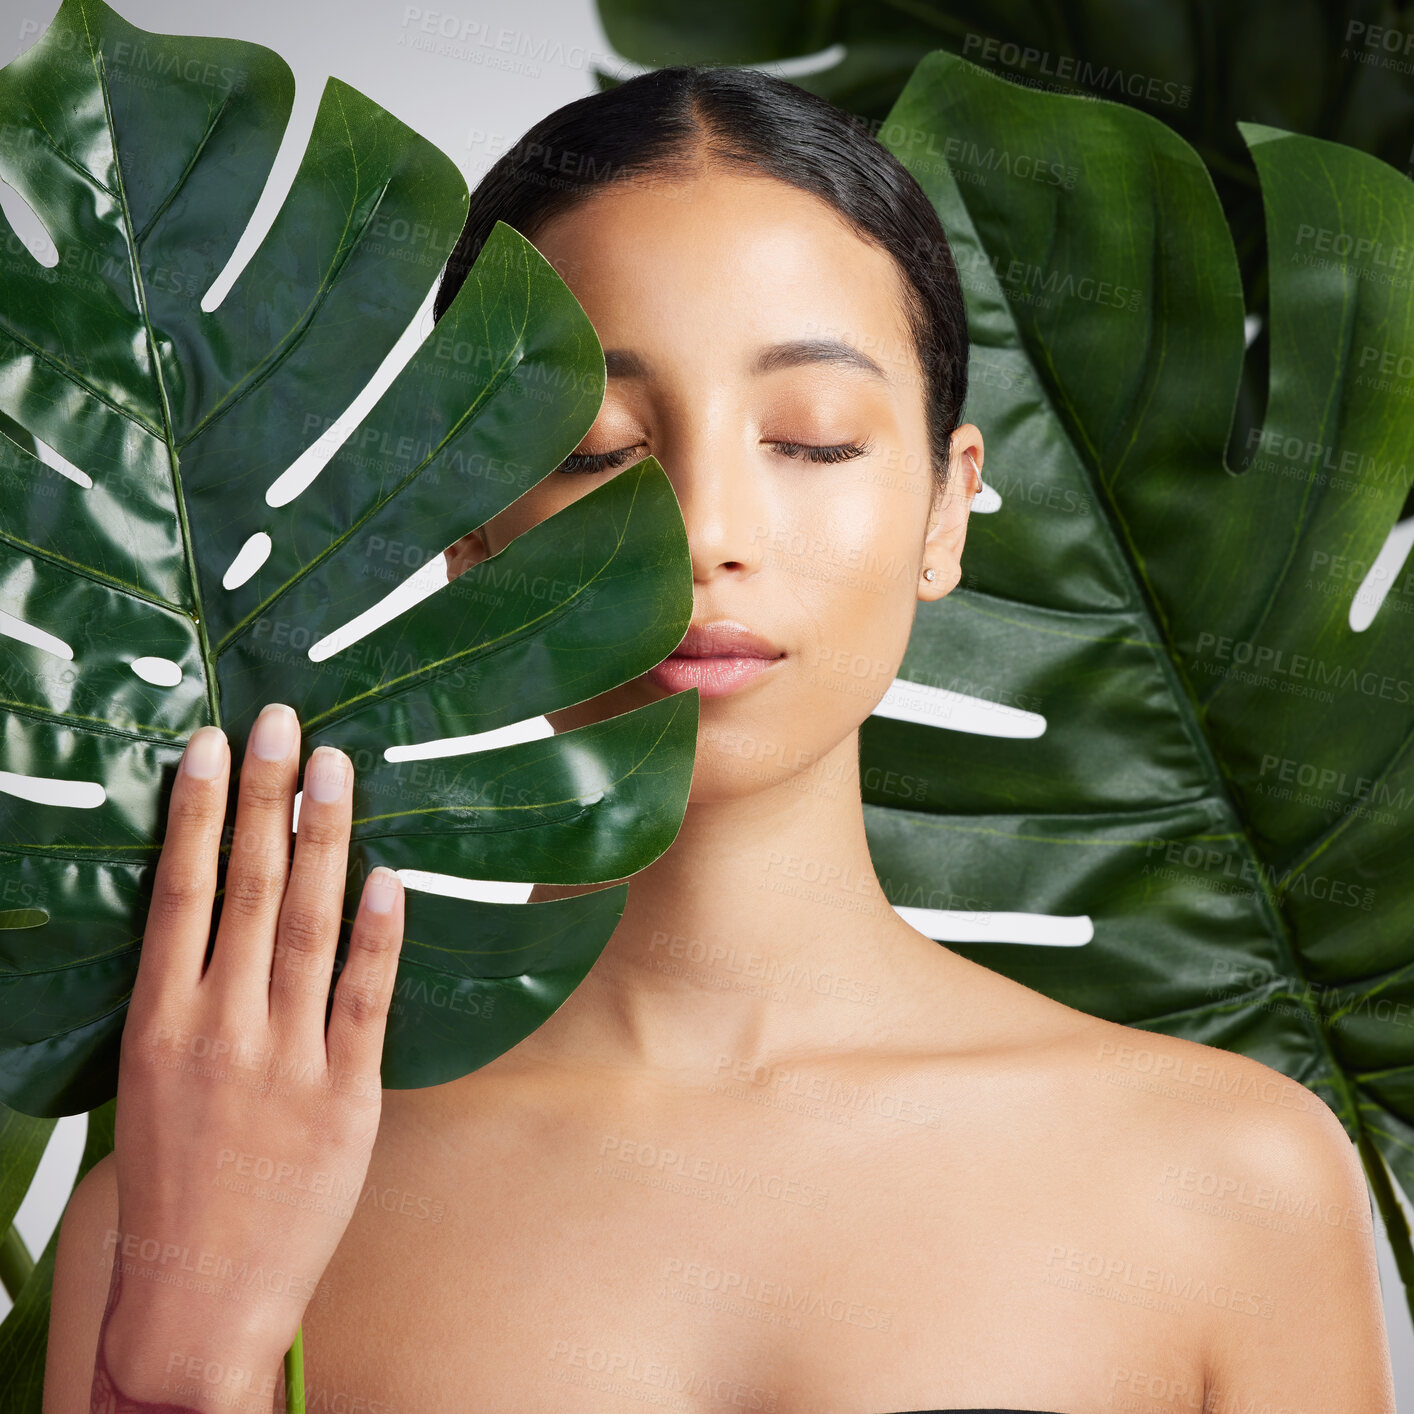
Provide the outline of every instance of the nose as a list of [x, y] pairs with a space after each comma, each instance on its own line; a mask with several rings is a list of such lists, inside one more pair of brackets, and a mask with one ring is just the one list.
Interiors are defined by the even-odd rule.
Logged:
[[704, 584], [723, 574], [745, 578], [757, 572], [764, 562], [770, 530], [768, 501], [760, 475], [739, 439], [699, 428], [692, 435], [684, 435], [665, 445], [660, 460], [674, 488], [685, 523], [695, 583]]

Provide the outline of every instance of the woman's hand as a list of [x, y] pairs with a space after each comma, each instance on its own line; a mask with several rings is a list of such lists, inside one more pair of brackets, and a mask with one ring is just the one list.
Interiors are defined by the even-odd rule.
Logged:
[[[112, 1283], [98, 1344], [94, 1399], [104, 1378], [139, 1409], [145, 1400], [182, 1407], [269, 1408], [284, 1352], [295, 1338], [305, 1308], [351, 1217], [367, 1171], [381, 1112], [380, 1059], [403, 930], [403, 888], [391, 869], [374, 869], [365, 885], [325, 1035], [325, 1018], [345, 887], [353, 766], [342, 750], [320, 746], [308, 761], [292, 866], [289, 849], [299, 758], [299, 725], [291, 708], [273, 704], [260, 714], [245, 753], [221, 916], [210, 964], [205, 970], [230, 765], [228, 743], [218, 727], [202, 727], [189, 740], [174, 785], [135, 987], [122, 1037], [115, 1135], [118, 1222]], [[238, 1398], [236, 1371], [247, 1371], [253, 1403]]]

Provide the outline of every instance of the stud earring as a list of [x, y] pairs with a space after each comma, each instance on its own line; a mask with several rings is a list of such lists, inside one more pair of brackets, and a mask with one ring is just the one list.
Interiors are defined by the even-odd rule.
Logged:
[[923, 578], [928, 581], [934, 581], [936, 577], [936, 571], [931, 568], [925, 568], [923, 572]]

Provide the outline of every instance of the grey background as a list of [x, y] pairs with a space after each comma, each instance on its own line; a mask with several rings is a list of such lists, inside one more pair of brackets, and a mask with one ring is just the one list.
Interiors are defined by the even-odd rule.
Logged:
[[[278, 209], [304, 149], [326, 77], [332, 74], [353, 85], [437, 145], [457, 163], [470, 187], [532, 123], [553, 109], [594, 89], [594, 65], [629, 74], [638, 70], [616, 59], [603, 35], [592, 0], [456, 0], [411, 6], [395, 0], [303, 0], [244, 0], [240, 7], [215, 0], [119, 0], [115, 7], [131, 24], [151, 31], [231, 37], [256, 42], [278, 51], [295, 73], [297, 89], [292, 119], [255, 216], [216, 289], [222, 291], [254, 251]], [[33, 1253], [41, 1252], [54, 1228], [76, 1174], [87, 1119], [77, 1116], [61, 1120], [16, 1223]], [[1400, 1414], [1414, 1414], [1414, 1332], [1391, 1253], [1376, 1215], [1380, 1265]], [[58, 10], [58, 0], [7, 0], [0, 24], [0, 66], [34, 44]], [[31, 212], [0, 182], [0, 205], [23, 238], [36, 243], [43, 239]], [[426, 329], [427, 306], [353, 415], [380, 391]], [[833, 50], [799, 63], [775, 67], [786, 76], [835, 61]], [[429, 36], [420, 29], [425, 16], [437, 28], [455, 29], [458, 38]], [[0, 1318], [10, 1307], [0, 1289]]]

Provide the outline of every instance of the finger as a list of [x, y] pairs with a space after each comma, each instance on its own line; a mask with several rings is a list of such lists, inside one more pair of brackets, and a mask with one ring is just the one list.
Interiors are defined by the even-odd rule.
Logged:
[[392, 997], [403, 936], [405, 899], [402, 883], [394, 871], [379, 865], [366, 880], [352, 930], [347, 957], [334, 996], [327, 1037], [328, 1066], [344, 1087], [370, 1095], [378, 1093], [387, 1012]]
[[345, 891], [352, 802], [352, 764], [347, 755], [336, 747], [321, 746], [312, 753], [307, 764], [293, 862], [279, 916], [269, 994], [270, 1022], [287, 1037], [308, 1040], [310, 1053], [323, 1044], [325, 1017]]
[[298, 772], [299, 725], [293, 709], [283, 704], [269, 704], [261, 711], [248, 740], [239, 779], [235, 825], [214, 952], [206, 978], [222, 993], [257, 995], [267, 1003], [276, 924], [288, 872], [293, 804]]
[[230, 751], [222, 729], [209, 725], [199, 728], [188, 740], [175, 777], [168, 808], [166, 834], [160, 851], [130, 1008], [140, 1008], [172, 991], [187, 994], [201, 981], [216, 887], [219, 847], [226, 806]]

